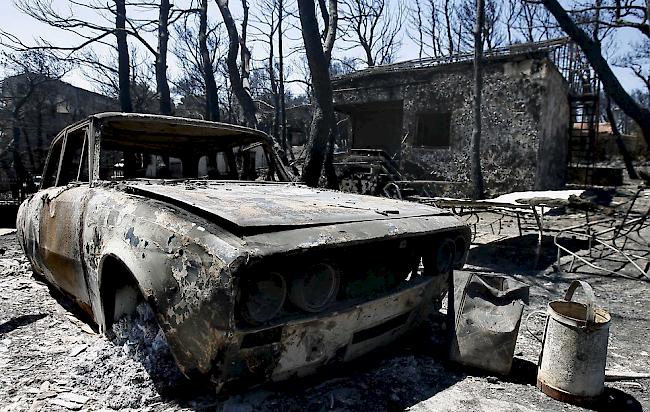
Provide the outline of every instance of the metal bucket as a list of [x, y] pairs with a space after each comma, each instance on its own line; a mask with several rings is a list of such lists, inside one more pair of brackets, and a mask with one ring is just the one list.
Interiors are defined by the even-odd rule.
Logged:
[[[566, 402], [577, 404], [590, 403], [598, 399], [604, 390], [604, 386], [610, 316], [604, 309], [594, 307], [595, 296], [591, 286], [583, 281], [573, 281], [566, 293], [564, 300], [550, 302], [547, 309], [547, 318], [538, 366], [537, 387], [548, 396]], [[575, 290], [581, 286], [587, 298], [586, 304], [571, 301]]]
[[450, 323], [453, 327], [449, 351], [450, 359], [464, 365], [504, 375], [510, 373], [524, 304], [528, 304], [529, 296], [529, 286], [521, 282], [501, 276], [489, 276], [459, 271], [454, 273], [453, 302], [453, 308], [449, 308]]

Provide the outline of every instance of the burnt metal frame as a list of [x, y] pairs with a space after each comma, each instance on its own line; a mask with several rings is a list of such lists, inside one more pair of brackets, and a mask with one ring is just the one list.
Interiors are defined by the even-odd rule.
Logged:
[[[454, 213], [460, 216], [470, 215], [470, 218], [466, 221], [472, 228], [472, 242], [476, 239], [478, 221], [481, 219], [477, 215], [482, 212], [490, 212], [500, 214], [498, 218], [485, 224], [484, 226], [490, 226], [494, 234], [493, 224], [498, 223], [500, 232], [502, 219], [506, 216], [510, 216], [515, 215], [517, 219], [517, 225], [520, 237], [523, 233], [521, 218], [522, 216], [532, 214], [534, 218], [538, 236], [538, 244], [541, 244], [544, 232], [543, 221], [544, 207], [552, 208], [548, 205], [538, 204], [534, 205], [530, 204], [520, 204], [460, 199], [448, 199], [417, 197], [412, 198], [421, 203], [432, 205], [439, 208], [451, 208]], [[469, 221], [472, 217], [476, 217], [476, 222], [470, 224]]]
[[[617, 255], [622, 256], [632, 267], [648, 280], [650, 280], [650, 254], [643, 256], [637, 254], [631, 249], [626, 249], [628, 242], [638, 244], [648, 249], [648, 242], [640, 232], [650, 226], [650, 206], [644, 212], [635, 212], [633, 209], [640, 195], [650, 187], [643, 185], [638, 188], [624, 213], [622, 218], [611, 217], [590, 221], [588, 214], [586, 223], [572, 226], [560, 230], [554, 237], [554, 243], [557, 248], [557, 269], [561, 270], [563, 265], [561, 261], [563, 252], [571, 256], [571, 260], [568, 271], [573, 271], [576, 259], [594, 269], [610, 274], [627, 278], [636, 279], [640, 278], [606, 268], [596, 262], [603, 259], [605, 252], [611, 252], [606, 256]], [[581, 237], [588, 241], [588, 255], [584, 256], [570, 250], [559, 243], [558, 238], [567, 237]], [[594, 252], [599, 249], [600, 253], [596, 257]], [[644, 267], [640, 266], [641, 261], [646, 262]]]

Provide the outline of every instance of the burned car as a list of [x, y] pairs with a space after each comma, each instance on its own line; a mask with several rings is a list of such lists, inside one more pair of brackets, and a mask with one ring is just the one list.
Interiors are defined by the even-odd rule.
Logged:
[[450, 272], [464, 264], [469, 244], [469, 229], [451, 214], [429, 206], [390, 199], [311, 188], [291, 181], [266, 134], [247, 128], [198, 120], [152, 115], [102, 113], [67, 127], [53, 139], [39, 190], [21, 205], [17, 221], [20, 242], [35, 272], [72, 299], [107, 333], [114, 323], [133, 312], [143, 302], [149, 305], [180, 371], [189, 378], [209, 379], [218, 387], [230, 382], [258, 382], [305, 375], [332, 361], [347, 361], [396, 339], [440, 304]]

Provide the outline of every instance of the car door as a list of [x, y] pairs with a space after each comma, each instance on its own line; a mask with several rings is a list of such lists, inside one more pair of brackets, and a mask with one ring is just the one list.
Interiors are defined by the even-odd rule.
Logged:
[[43, 208], [42, 206], [49, 193], [48, 189], [55, 185], [64, 137], [61, 133], [54, 138], [50, 147], [43, 172], [39, 191], [34, 194], [30, 197], [22, 204], [18, 214], [17, 227], [26, 254], [35, 271], [40, 274], [51, 280], [52, 279], [45, 267], [42, 257], [40, 245], [40, 216]]
[[74, 297], [83, 309], [91, 315], [90, 302], [83, 263], [81, 243], [85, 206], [90, 192], [88, 166], [88, 138], [85, 127], [70, 130], [64, 137], [55, 180], [43, 183], [52, 185], [44, 190], [39, 226], [39, 251], [46, 275], [56, 286]]

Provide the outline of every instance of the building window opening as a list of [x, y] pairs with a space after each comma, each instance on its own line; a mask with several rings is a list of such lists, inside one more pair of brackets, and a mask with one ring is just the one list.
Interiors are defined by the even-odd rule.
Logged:
[[451, 113], [429, 112], [417, 114], [417, 128], [416, 133], [415, 146], [437, 148], [446, 148], [451, 146]]

